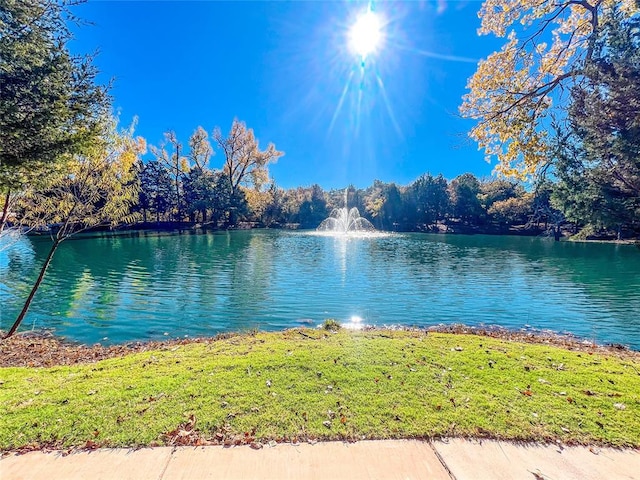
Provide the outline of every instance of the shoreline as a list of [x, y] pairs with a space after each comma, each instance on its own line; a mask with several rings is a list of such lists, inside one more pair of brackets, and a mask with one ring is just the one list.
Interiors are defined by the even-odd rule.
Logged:
[[[315, 228], [303, 228], [287, 226], [273, 227], [267, 227], [240, 225], [230, 228], [220, 228], [197, 224], [183, 224], [160, 225], [144, 224], [128, 226], [122, 226], [111, 229], [100, 228], [86, 231], [67, 240], [80, 240], [96, 238], [155, 236], [196, 235], [212, 234], [237, 231], [263, 231], [267, 230], [297, 232], [315, 231]], [[431, 226], [427, 229], [405, 230], [375, 230], [382, 233], [399, 234], [416, 234], [466, 236], [484, 235], [494, 237], [522, 237], [546, 239], [550, 240], [554, 237], [539, 229], [527, 230], [516, 226], [506, 229], [483, 229], [479, 227], [450, 225], [447, 230]], [[574, 238], [563, 234], [557, 242], [565, 243], [604, 244], [637, 246], [640, 250], [640, 238], [617, 239], [613, 238]], [[48, 232], [42, 231], [25, 233], [28, 238], [39, 239], [45, 239], [49, 238]]]
[[[108, 359], [124, 357], [131, 354], [156, 350], [169, 350], [178, 346], [201, 343], [208, 344], [231, 338], [252, 338], [256, 333], [230, 332], [207, 337], [198, 337], [180, 338], [155, 341], [137, 341], [105, 346], [98, 343], [93, 345], [79, 344], [55, 335], [48, 331], [20, 332], [9, 338], [0, 340], [0, 368], [17, 367], [37, 368], [89, 364]], [[442, 333], [456, 335], [473, 335], [491, 338], [509, 342], [551, 346], [573, 351], [596, 353], [640, 360], [640, 352], [620, 344], [598, 344], [567, 334], [539, 331], [524, 331], [512, 330], [498, 326], [471, 326], [460, 324], [439, 325], [423, 328], [399, 327], [377, 327], [369, 326], [353, 332], [382, 331], [406, 331], [423, 332], [426, 336], [430, 333]], [[319, 330], [307, 327], [295, 327], [280, 331], [280, 333], [290, 331]], [[255, 332], [259, 333], [279, 333], [277, 332]], [[0, 337], [5, 333], [0, 330]]]

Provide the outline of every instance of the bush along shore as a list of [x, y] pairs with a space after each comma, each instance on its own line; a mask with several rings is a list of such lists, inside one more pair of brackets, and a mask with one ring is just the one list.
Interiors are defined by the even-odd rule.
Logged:
[[514, 332], [443, 327], [455, 333], [437, 331], [387, 330], [346, 331], [330, 323], [331, 329], [293, 329], [282, 332], [219, 336], [215, 338], [90, 347], [67, 344], [54, 337], [21, 335], [0, 342], [0, 406], [4, 413], [0, 431], [1, 451], [171, 445], [251, 444], [257, 447], [270, 442], [398, 438], [433, 438], [455, 436], [566, 443], [640, 447], [640, 353], [616, 347], [603, 348], [560, 337], [542, 337]]

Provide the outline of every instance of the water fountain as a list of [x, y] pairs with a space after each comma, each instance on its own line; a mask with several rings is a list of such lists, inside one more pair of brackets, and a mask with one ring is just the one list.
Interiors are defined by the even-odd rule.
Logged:
[[375, 227], [366, 219], [360, 216], [359, 210], [355, 207], [348, 209], [347, 202], [347, 190], [345, 190], [345, 199], [343, 208], [337, 208], [332, 211], [329, 217], [321, 222], [317, 229], [319, 231], [334, 234], [346, 234], [354, 232], [370, 232], [375, 231]]

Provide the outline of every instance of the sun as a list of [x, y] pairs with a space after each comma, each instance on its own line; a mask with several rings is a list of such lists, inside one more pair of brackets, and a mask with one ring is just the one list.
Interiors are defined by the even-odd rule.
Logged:
[[355, 54], [359, 55], [363, 60], [369, 55], [376, 52], [381, 45], [383, 38], [383, 26], [380, 17], [368, 8], [367, 11], [358, 16], [355, 22], [349, 30], [348, 35], [348, 39], [349, 49]]

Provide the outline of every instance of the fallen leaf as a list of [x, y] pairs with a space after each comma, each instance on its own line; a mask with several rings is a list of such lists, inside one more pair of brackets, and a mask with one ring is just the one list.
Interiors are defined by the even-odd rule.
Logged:
[[84, 448], [94, 450], [92, 449], [97, 449], [99, 445], [95, 442], [92, 440], [87, 440], [87, 441], [84, 446]]
[[323, 425], [327, 428], [330, 428], [331, 426], [331, 421], [330, 421], [326, 420], [328, 421], [323, 421]]

